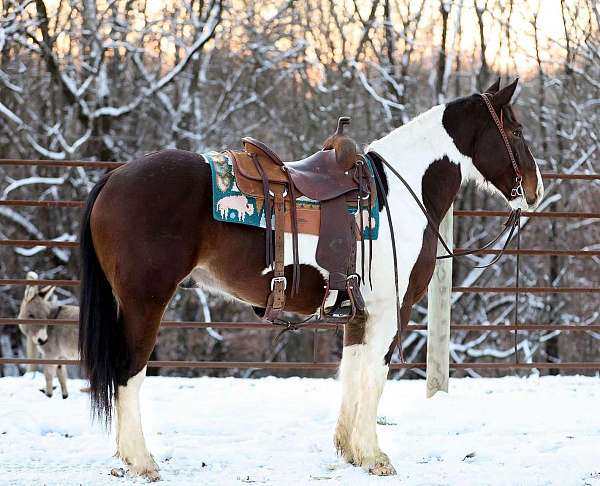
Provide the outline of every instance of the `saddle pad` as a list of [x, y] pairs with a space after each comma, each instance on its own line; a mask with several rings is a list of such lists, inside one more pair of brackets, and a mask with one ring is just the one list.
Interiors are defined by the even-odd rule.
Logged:
[[[213, 151], [200, 154], [209, 164], [212, 174], [213, 214], [214, 219], [222, 222], [235, 223], [264, 228], [266, 227], [264, 204], [264, 199], [244, 195], [237, 187], [231, 158], [227, 152], [220, 152]], [[296, 202], [298, 226], [299, 233], [319, 235], [320, 202], [304, 197], [299, 197]], [[371, 210], [370, 227], [366, 209], [363, 210], [363, 238], [377, 240], [379, 227], [379, 213], [377, 200]], [[349, 213], [354, 214], [358, 225], [360, 225], [360, 217], [355, 206], [354, 208], [348, 206]], [[286, 213], [286, 232], [291, 232], [291, 223], [289, 219], [289, 213]]]

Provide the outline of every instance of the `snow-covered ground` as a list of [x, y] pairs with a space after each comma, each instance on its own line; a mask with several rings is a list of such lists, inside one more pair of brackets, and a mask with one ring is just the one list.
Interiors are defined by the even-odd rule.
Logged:
[[[142, 387], [142, 405], [147, 441], [161, 468], [162, 484], [227, 485], [383, 485], [392, 484], [415, 485], [600, 485], [600, 378], [572, 377], [481, 379], [452, 379], [450, 395], [440, 394], [429, 400], [424, 398], [424, 381], [388, 382], [381, 404], [378, 431], [382, 447], [390, 456], [399, 474], [391, 478], [371, 477], [360, 469], [344, 463], [337, 457], [331, 442], [339, 397], [339, 384], [331, 379], [280, 379], [150, 378]], [[113, 456], [115, 439], [89, 423], [87, 396], [78, 390], [83, 381], [70, 381], [71, 397], [63, 401], [58, 393], [50, 400], [38, 391], [44, 379], [40, 375], [0, 379], [0, 484], [109, 485], [143, 484], [143, 480], [110, 476], [111, 469], [123, 466]]]

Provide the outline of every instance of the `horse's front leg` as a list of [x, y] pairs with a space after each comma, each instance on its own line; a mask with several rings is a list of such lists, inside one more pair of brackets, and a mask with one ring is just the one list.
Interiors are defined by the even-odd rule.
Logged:
[[369, 470], [374, 475], [394, 475], [395, 471], [388, 457], [379, 447], [376, 429], [378, 404], [387, 378], [389, 368], [384, 359], [396, 332], [394, 319], [374, 321], [371, 317], [364, 320], [347, 324], [345, 328], [344, 345], [340, 374], [342, 386], [342, 402], [334, 440], [336, 447], [346, 461]]

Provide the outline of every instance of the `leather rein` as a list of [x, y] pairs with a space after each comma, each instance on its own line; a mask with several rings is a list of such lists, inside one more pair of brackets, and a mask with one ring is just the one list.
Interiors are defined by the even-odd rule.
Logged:
[[[438, 230], [438, 226], [412, 188], [401, 174], [377, 152], [371, 151], [381, 162], [405, 187], [427, 219], [428, 225], [435, 235], [447, 254], [435, 257], [439, 259], [455, 258], [479, 253], [491, 247], [496, 243], [508, 232], [508, 236], [501, 250], [487, 265], [475, 265], [474, 268], [486, 268], [494, 264], [502, 257], [516, 230], [518, 250], [520, 250], [520, 225], [521, 209], [512, 210], [501, 233], [480, 248], [468, 249], [458, 252], [452, 251]], [[370, 164], [373, 170], [379, 193], [386, 208], [388, 222], [390, 229], [395, 278], [396, 304], [398, 328], [397, 344], [399, 348], [401, 361], [403, 361], [401, 339], [401, 335], [403, 328], [400, 313], [401, 309], [399, 293], [399, 280], [395, 239], [392, 220], [386, 195], [380, 175], [369, 154], [362, 155]], [[523, 178], [521, 170], [517, 163], [504, 128], [501, 109], [499, 118], [490, 101], [490, 94], [484, 92], [481, 96], [500, 134], [505, 146], [515, 174], [515, 185], [511, 191], [511, 196], [526, 198], [522, 184]], [[515, 326], [518, 322], [519, 284], [519, 254], [517, 251], [517, 261], [515, 287], [516, 291], [515, 304]], [[515, 348], [516, 346], [516, 332], [515, 334]]]

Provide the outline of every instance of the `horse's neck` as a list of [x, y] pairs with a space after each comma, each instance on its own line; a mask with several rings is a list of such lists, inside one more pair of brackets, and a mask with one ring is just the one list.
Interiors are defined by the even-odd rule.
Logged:
[[[370, 144], [366, 151], [372, 150], [378, 153], [402, 175], [435, 221], [439, 223], [457, 194], [462, 180], [470, 177], [472, 169], [472, 160], [460, 152], [444, 127], [442, 121], [445, 105], [439, 105], [426, 112], [405, 125], [394, 130], [384, 137]], [[421, 213], [415, 201], [399, 180], [388, 171], [387, 176], [390, 189], [388, 199], [392, 212], [398, 215], [417, 212]], [[416, 216], [420, 221], [426, 217], [422, 214]], [[401, 221], [403, 216], [394, 216]]]

